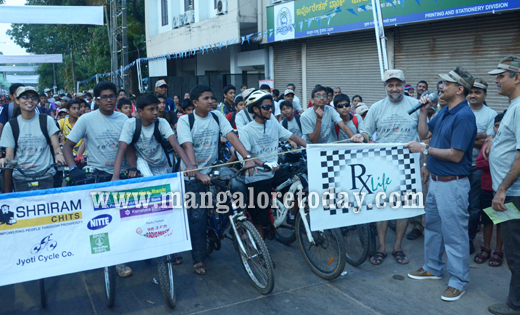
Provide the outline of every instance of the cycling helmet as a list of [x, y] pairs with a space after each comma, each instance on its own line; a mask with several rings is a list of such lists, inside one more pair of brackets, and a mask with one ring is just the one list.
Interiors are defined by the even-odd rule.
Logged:
[[269, 99], [274, 103], [272, 96], [269, 92], [261, 90], [257, 90], [253, 92], [246, 98], [245, 104], [247, 108], [250, 113], [254, 113], [253, 111], [253, 107], [255, 106], [259, 106], [262, 102], [263, 100], [268, 99]]

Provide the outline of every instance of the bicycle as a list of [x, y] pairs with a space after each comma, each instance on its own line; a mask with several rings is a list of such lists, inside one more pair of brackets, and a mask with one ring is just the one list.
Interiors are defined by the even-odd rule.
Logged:
[[[215, 215], [216, 211], [210, 212], [208, 230], [214, 230], [219, 246], [211, 248], [215, 250], [220, 250], [220, 240], [225, 237], [233, 240], [235, 251], [238, 253], [244, 268], [251, 280], [253, 285], [258, 292], [265, 295], [271, 293], [274, 287], [274, 273], [272, 260], [265, 243], [256, 229], [249, 219], [246, 211], [237, 207], [235, 202], [231, 196], [227, 204], [231, 206], [232, 211], [225, 214], [218, 214], [219, 220]], [[239, 180], [246, 170], [257, 167], [253, 167], [243, 168], [228, 179], [223, 179], [219, 174], [214, 172], [210, 177], [212, 181], [210, 185], [220, 191], [235, 193], [244, 191], [236, 191], [232, 185], [233, 181]], [[210, 248], [210, 242], [208, 242], [208, 248]]]

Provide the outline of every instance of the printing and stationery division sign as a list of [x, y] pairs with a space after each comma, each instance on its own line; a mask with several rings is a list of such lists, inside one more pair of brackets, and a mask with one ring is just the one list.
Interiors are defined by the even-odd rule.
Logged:
[[[267, 8], [267, 29], [275, 30], [268, 37], [267, 41], [271, 42], [295, 38], [299, 38], [318, 35], [360, 30], [374, 27], [371, 0], [299, 0], [292, 2], [280, 4]], [[516, 0], [493, 1], [487, 0], [425, 0], [406, 0], [389, 0], [380, 2], [384, 25], [396, 25], [477, 14], [516, 9], [520, 9], [520, 1]], [[289, 28], [282, 28], [287, 25], [294, 25]]]
[[0, 286], [99, 268], [162, 256], [191, 249], [187, 217], [184, 201], [184, 190], [182, 173], [96, 184], [0, 195], [0, 252]]
[[410, 153], [408, 149], [403, 148], [403, 144], [389, 144], [312, 144], [307, 147], [308, 163], [309, 191], [308, 200], [310, 212], [311, 227], [313, 231], [354, 225], [380, 221], [413, 217], [424, 213], [419, 161], [420, 155], [416, 153]]

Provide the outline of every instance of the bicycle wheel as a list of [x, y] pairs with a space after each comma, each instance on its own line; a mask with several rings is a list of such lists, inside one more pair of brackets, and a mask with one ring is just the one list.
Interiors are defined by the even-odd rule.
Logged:
[[369, 224], [362, 224], [341, 228], [340, 230], [343, 237], [343, 241], [345, 245], [346, 259], [349, 264], [353, 266], [359, 266], [366, 260], [369, 248], [370, 227]]
[[244, 253], [236, 240], [238, 250], [244, 269], [252, 281], [256, 290], [265, 295], [273, 291], [274, 285], [274, 279], [273, 264], [270, 255], [264, 242], [256, 229], [250, 221], [237, 221], [236, 226], [238, 235], [236, 237], [241, 239], [245, 249]]
[[167, 255], [157, 259], [158, 264], [159, 282], [163, 296], [166, 302], [167, 306], [173, 309], [176, 304], [176, 295], [174, 279], [173, 268], [173, 262], [172, 264], [173, 255]]
[[371, 257], [376, 253], [377, 247], [377, 228], [375, 223], [369, 223], [369, 239], [368, 243], [369, 243], [367, 256], [370, 257]]
[[115, 304], [116, 284], [116, 268], [115, 266], [111, 266], [109, 267], [105, 267], [104, 270], [105, 289], [106, 305], [110, 308]]
[[337, 278], [343, 272], [346, 262], [346, 255], [344, 247], [343, 238], [339, 229], [333, 229], [311, 232], [314, 241], [311, 244], [308, 239], [307, 232], [305, 228], [303, 220], [306, 219], [310, 227], [309, 215], [307, 210], [304, 218], [298, 213], [296, 220], [296, 232], [299, 248], [306, 262], [314, 273], [323, 279], [330, 280]]
[[47, 302], [46, 297], [45, 286], [44, 279], [40, 279], [39, 281], [40, 295], [40, 303], [42, 308], [46, 308]]
[[[275, 230], [275, 237], [278, 242], [285, 245], [289, 245], [296, 241], [296, 237], [294, 225], [294, 222], [290, 223], [289, 220], [289, 214], [287, 214], [285, 219], [283, 223]], [[271, 210], [274, 221], [276, 221], [278, 217], [281, 213], [283, 205], [280, 203], [278, 203], [278, 208]]]

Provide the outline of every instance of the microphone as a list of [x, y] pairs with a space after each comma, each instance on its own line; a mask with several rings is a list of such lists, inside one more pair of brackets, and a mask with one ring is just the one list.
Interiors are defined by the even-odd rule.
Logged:
[[[433, 92], [429, 94], [428, 97], [431, 102], [433, 102], [437, 103], [438, 101], [438, 94]], [[408, 112], [409, 115], [413, 114], [414, 112], [418, 110], [426, 104], [419, 103], [416, 105], [411, 109]]]

